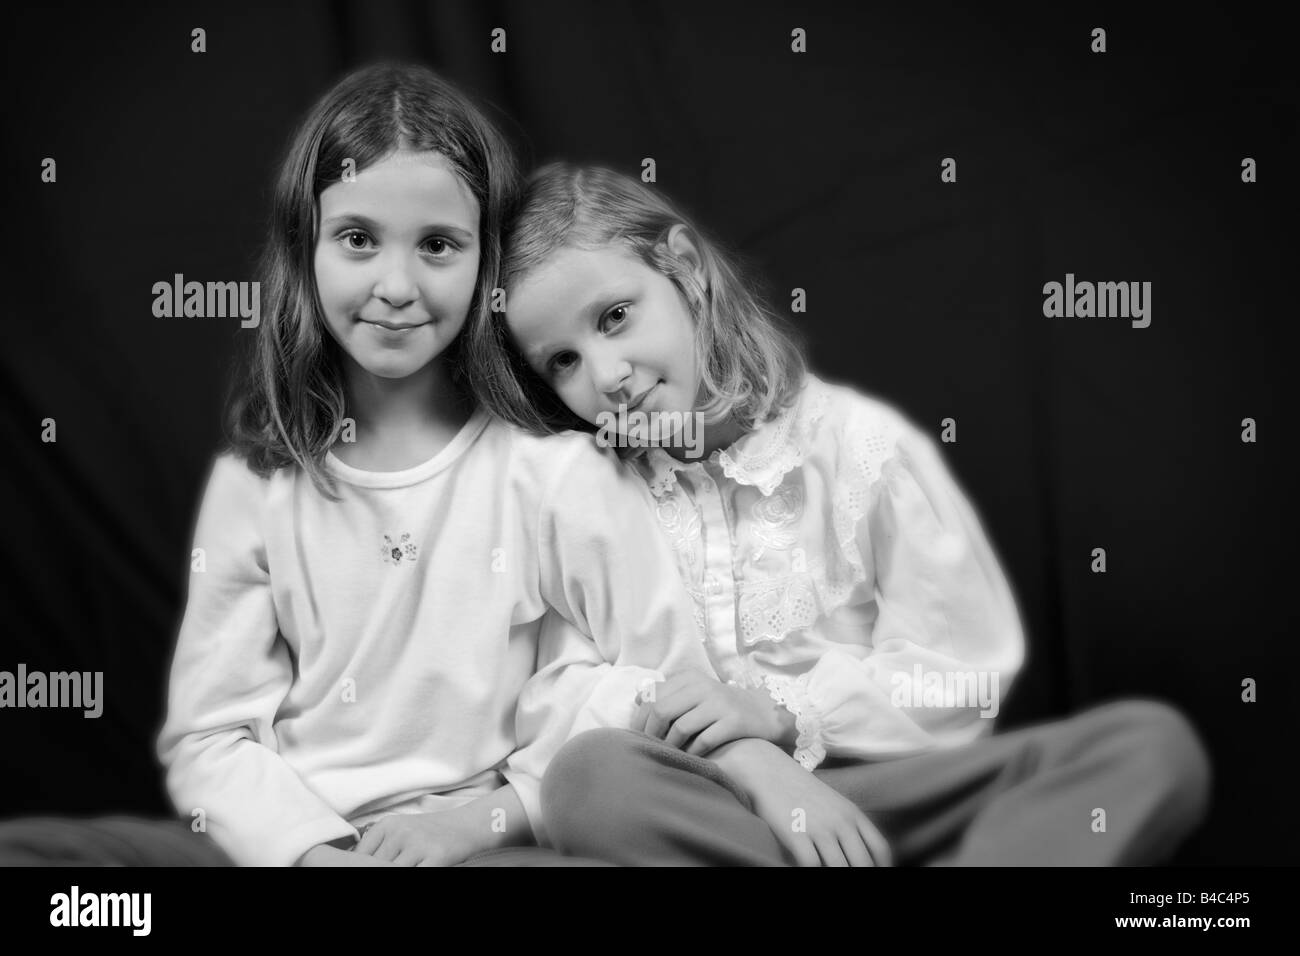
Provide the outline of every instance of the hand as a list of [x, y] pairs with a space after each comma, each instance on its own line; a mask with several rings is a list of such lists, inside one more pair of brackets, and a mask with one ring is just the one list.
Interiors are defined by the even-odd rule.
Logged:
[[351, 853], [406, 866], [449, 866], [459, 864], [475, 854], [499, 847], [529, 843], [533, 840], [532, 829], [513, 786], [507, 785], [494, 792], [452, 809], [433, 813], [405, 814], [396, 813], [383, 817], [365, 829]]
[[880, 832], [857, 806], [802, 767], [786, 754], [767, 741], [743, 740], [723, 746], [711, 758], [741, 785], [750, 798], [756, 814], [769, 825], [777, 839], [799, 866], [890, 866], [892, 857], [888, 843]]
[[365, 829], [361, 839], [351, 852], [360, 857], [402, 866], [452, 866], [486, 848], [483, 834], [457, 808], [441, 812], [412, 814], [394, 813], [380, 819]]
[[770, 741], [781, 747], [792, 747], [797, 735], [794, 716], [761, 689], [748, 689], [726, 684], [698, 671], [683, 671], [656, 685], [652, 699], [644, 700], [633, 721], [632, 729], [642, 731], [688, 753], [701, 756], [730, 741], [751, 737]]

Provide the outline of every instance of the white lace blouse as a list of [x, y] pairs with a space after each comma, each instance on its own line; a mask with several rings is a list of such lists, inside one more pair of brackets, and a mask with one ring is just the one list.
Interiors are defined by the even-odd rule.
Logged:
[[627, 461], [651, 487], [660, 524], [675, 549], [679, 570], [694, 599], [696, 616], [710, 660], [722, 680], [767, 691], [794, 714], [799, 733], [794, 757], [810, 771], [828, 755], [860, 759], [890, 757], [968, 741], [988, 729], [1023, 657], [1023, 635], [1017, 605], [977, 515], [948, 471], [934, 442], [901, 414], [880, 400], [809, 377], [795, 403], [774, 419], [703, 461], [681, 462], [657, 447]]

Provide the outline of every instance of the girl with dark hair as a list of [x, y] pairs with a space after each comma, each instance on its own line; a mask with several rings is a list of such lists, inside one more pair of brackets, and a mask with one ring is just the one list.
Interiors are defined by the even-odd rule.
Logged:
[[[546, 841], [537, 802], [542, 770], [577, 718], [568, 704], [598, 698], [601, 680], [636, 682], [641, 671], [601, 664], [626, 643], [654, 657], [699, 654], [689, 602], [666, 550], [642, 546], [651, 529], [640, 486], [585, 436], [546, 441], [492, 419], [475, 404], [456, 371], [460, 328], [490, 310], [499, 267], [501, 219], [517, 188], [509, 143], [465, 96], [424, 68], [382, 65], [357, 71], [328, 92], [301, 124], [279, 175], [262, 275], [266, 300], [247, 379], [236, 392], [228, 450], [217, 459], [200, 510], [193, 547], [204, 557], [193, 573], [172, 669], [167, 720], [157, 743], [174, 803], [239, 864], [458, 864], [488, 851]], [[637, 545], [623, 548], [595, 501], [614, 512]], [[611, 597], [622, 580], [638, 584]]]

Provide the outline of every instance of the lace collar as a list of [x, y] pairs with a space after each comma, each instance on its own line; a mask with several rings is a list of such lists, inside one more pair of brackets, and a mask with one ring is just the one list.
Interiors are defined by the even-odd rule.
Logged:
[[[828, 399], [826, 385], [809, 376], [796, 400], [775, 417], [747, 433], [727, 448], [716, 451], [708, 459], [720, 465], [726, 477], [738, 483], [754, 486], [766, 497], [773, 493], [787, 473], [802, 464], [814, 438], [817, 424], [825, 412]], [[697, 464], [674, 458], [661, 448], [651, 447], [635, 457], [636, 466], [646, 478], [653, 496], [660, 497], [669, 494], [676, 485], [678, 472]]]

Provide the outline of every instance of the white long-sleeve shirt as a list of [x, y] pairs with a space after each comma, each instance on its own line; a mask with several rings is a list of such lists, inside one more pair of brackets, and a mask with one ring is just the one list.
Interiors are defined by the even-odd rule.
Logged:
[[946, 468], [934, 442], [897, 411], [877, 399], [809, 377], [792, 407], [707, 459], [682, 462], [656, 447], [626, 461], [651, 488], [661, 529], [674, 546], [680, 573], [692, 593], [712, 664], [722, 679], [767, 691], [794, 713], [799, 733], [795, 757], [810, 770], [826, 756], [884, 758], [967, 741], [988, 731], [1025, 655], [1020, 612], [976, 513]]
[[546, 843], [538, 806], [539, 779], [552, 753], [569, 735], [581, 704], [586, 725], [625, 723], [637, 683], [661, 667], [708, 666], [694, 625], [690, 599], [674, 571], [667, 545], [658, 536], [644, 486], [584, 434], [540, 439], [494, 421], [480, 410], [435, 458], [402, 472], [366, 472], [328, 455], [342, 501], [329, 501], [296, 466], [261, 479], [233, 455], [217, 458], [204, 494], [194, 536], [195, 562], [171, 673], [167, 717], [157, 742], [170, 794], [180, 814], [202, 820], [215, 841], [240, 864], [288, 865], [314, 845], [357, 834], [356, 828], [387, 813], [446, 810], [511, 783], [540, 842]]

